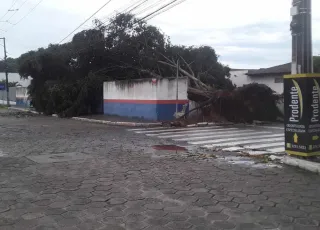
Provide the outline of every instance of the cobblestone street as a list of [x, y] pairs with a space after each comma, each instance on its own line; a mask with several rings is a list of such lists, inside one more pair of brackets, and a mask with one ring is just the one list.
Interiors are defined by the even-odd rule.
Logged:
[[37, 116], [31, 117], [2, 113], [0, 120], [1, 139], [0, 140], [0, 229], [6, 230], [17, 229], [66, 229], [75, 230], [80, 229], [89, 230], [94, 229], [119, 230], [124, 229], [173, 230], [186, 229], [201, 230], [238, 229], [248, 230], [252, 229], [311, 230], [319, 229], [320, 213], [320, 180], [319, 175], [290, 167], [255, 167], [227, 162], [216, 159], [201, 159], [174, 152], [153, 150], [152, 145], [173, 144], [167, 141], [127, 131], [126, 128], [112, 127], [64, 119]]

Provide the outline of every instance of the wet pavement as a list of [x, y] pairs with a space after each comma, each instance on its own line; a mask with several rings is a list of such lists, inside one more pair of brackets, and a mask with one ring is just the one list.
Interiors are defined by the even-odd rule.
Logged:
[[320, 179], [318, 175], [294, 168], [272, 164], [261, 159], [244, 158], [231, 153], [203, 151], [196, 148], [184, 150], [173, 148], [176, 143], [127, 131], [126, 129], [51, 117], [31, 116], [0, 115], [0, 229], [106, 229], [110, 230], [125, 229], [202, 229], [284, 229], [319, 229], [320, 213]]

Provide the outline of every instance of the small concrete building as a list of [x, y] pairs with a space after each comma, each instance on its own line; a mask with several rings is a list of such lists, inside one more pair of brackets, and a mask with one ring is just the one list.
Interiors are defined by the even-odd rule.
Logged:
[[169, 121], [175, 119], [176, 107], [178, 107], [178, 113], [184, 110], [188, 110], [189, 102], [187, 95], [188, 83], [188, 78], [178, 78], [178, 82], [176, 78], [161, 78], [155, 79], [142, 79], [104, 82], [104, 114], [109, 115], [116, 115], [125, 117], [140, 118], [147, 120], [160, 121]]

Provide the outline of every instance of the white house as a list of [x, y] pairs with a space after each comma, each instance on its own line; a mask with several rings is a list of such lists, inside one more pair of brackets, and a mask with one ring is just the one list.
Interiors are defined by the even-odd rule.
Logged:
[[230, 72], [230, 78], [233, 83], [237, 86], [239, 87], [245, 85], [245, 84], [256, 83], [264, 84], [268, 86], [276, 92], [280, 94], [284, 93], [283, 92], [283, 76], [291, 73], [291, 63], [286, 63], [288, 64], [285, 64], [268, 68], [264, 68], [255, 70], [233, 69]]

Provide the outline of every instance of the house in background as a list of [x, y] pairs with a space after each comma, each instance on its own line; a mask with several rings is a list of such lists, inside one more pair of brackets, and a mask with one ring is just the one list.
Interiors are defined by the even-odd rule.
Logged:
[[[18, 86], [9, 88], [9, 100], [11, 105], [18, 105], [27, 106], [29, 102], [28, 100], [27, 87], [30, 85], [31, 79], [21, 79], [20, 75], [17, 73], [8, 73], [8, 81], [11, 82], [18, 82]], [[0, 90], [0, 104], [6, 104], [7, 102], [7, 97], [6, 90]], [[7, 78], [6, 77], [5, 73], [1, 72], [0, 73], [0, 80], [4, 80]]]
[[239, 87], [244, 85], [246, 84], [255, 83], [264, 84], [268, 86], [276, 92], [280, 94], [284, 93], [283, 92], [283, 76], [289, 74], [291, 74], [291, 63], [275, 66], [268, 68], [263, 68], [255, 70], [249, 69], [251, 70], [239, 69], [232, 69], [230, 72], [230, 79], [235, 85]]

